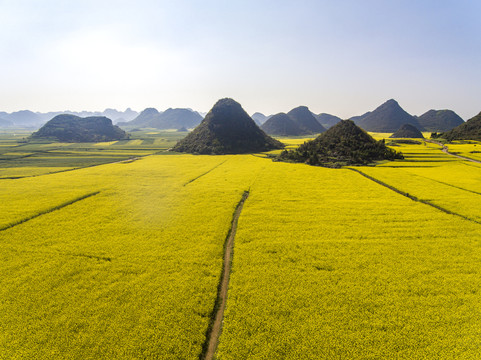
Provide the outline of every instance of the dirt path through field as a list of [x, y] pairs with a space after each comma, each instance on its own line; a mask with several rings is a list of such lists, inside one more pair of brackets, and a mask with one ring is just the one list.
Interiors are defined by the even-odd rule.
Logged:
[[226, 304], [232, 261], [232, 256], [235, 237], [239, 218], [245, 201], [249, 195], [249, 191], [245, 191], [235, 210], [231, 225], [231, 228], [227, 236], [224, 248], [223, 270], [218, 288], [217, 296], [209, 327], [203, 349], [200, 359], [205, 360], [209, 360], [213, 359], [218, 343], [222, 328], [223, 316]]
[[449, 150], [447, 146], [442, 143], [436, 141], [430, 140], [424, 140], [427, 142], [433, 143], [438, 145], [442, 147], [442, 151], [446, 154], [459, 158], [465, 160], [481, 164], [481, 161], [466, 157], [449, 152]]

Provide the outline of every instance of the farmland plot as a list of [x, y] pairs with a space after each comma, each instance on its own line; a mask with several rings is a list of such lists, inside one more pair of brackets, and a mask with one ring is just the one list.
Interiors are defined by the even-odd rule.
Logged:
[[[149, 157], [127, 164], [114, 164], [35, 178], [36, 187], [30, 194], [38, 193], [50, 206], [87, 191], [99, 191], [99, 193], [0, 232], [0, 359], [37, 358], [46, 359], [69, 358], [89, 359], [136, 358], [184, 359], [197, 358], [201, 351], [215, 299], [222, 266], [223, 246], [237, 202], [265, 165], [265, 160], [251, 156], [229, 156], [221, 157], [173, 155]], [[32, 179], [19, 179], [7, 184], [15, 201], [9, 202], [11, 207], [19, 206], [13, 219], [21, 215], [24, 203], [16, 204], [24, 190], [28, 193]], [[40, 200], [30, 211], [42, 209], [44, 205]], [[59, 183], [64, 191], [58, 196]], [[8, 203], [8, 191], [3, 200]], [[247, 159], [249, 172], [245, 167]]]
[[228, 302], [218, 353], [219, 359], [277, 359], [388, 358], [407, 359], [434, 358], [476, 358], [481, 347], [481, 293], [481, 225], [448, 214], [398, 194], [352, 171], [309, 167], [304, 165], [273, 163], [257, 180], [244, 207], [237, 232]]
[[[163, 153], [121, 163], [98, 165], [116, 158], [154, 154], [173, 145], [179, 133], [140, 133], [130, 141], [86, 145], [46, 144], [37, 158], [47, 170], [50, 164], [66, 166], [69, 171], [46, 175], [32, 169], [33, 177], [0, 180], [0, 280], [0, 359], [30, 358], [53, 359], [197, 359], [201, 354], [214, 305], [222, 266], [223, 247], [236, 205], [245, 191], [251, 191], [240, 216], [234, 246], [233, 265], [223, 329], [217, 353], [218, 359], [445, 358], [477, 358], [481, 345], [481, 224], [481, 213], [477, 210], [481, 191], [480, 166], [443, 154], [435, 143], [403, 144], [395, 148], [407, 155], [404, 161], [384, 162], [375, 167], [356, 167], [359, 171], [413, 197], [460, 215], [451, 215], [425, 203], [415, 201], [349, 169], [337, 170], [274, 162], [262, 155], [198, 156]], [[2, 150], [5, 157], [23, 155], [38, 148], [15, 149], [9, 145]], [[292, 145], [305, 140], [293, 139], [288, 143]]]

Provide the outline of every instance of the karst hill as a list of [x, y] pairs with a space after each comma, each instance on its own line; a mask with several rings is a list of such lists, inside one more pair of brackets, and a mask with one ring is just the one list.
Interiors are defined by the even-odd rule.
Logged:
[[306, 106], [300, 106], [293, 109], [286, 114], [284, 113], [279, 113], [269, 118], [261, 127], [268, 135], [287, 136], [292, 136], [311, 135], [321, 133], [327, 130], [318, 122], [318, 121], [314, 115], [309, 110]]
[[157, 109], [153, 108], [146, 108], [136, 117], [132, 120], [127, 122], [122, 122], [118, 123], [118, 125], [126, 128], [130, 127], [150, 127], [150, 123], [155, 121], [161, 114]]
[[427, 131], [435, 132], [444, 131], [448, 131], [464, 123], [464, 120], [460, 117], [452, 110], [430, 110], [425, 113], [419, 117], [417, 119], [420, 125]]
[[392, 133], [398, 130], [403, 124], [410, 124], [421, 130], [424, 130], [415, 117], [409, 114], [401, 108], [399, 104], [394, 100], [392, 99], [387, 101], [373, 111], [365, 114], [359, 117], [351, 118], [358, 126], [367, 131], [374, 132], [383, 132]]
[[312, 132], [307, 132], [300, 127], [291, 117], [284, 113], [279, 113], [269, 118], [261, 127], [263, 131], [270, 135], [283, 136], [297, 136], [309, 134]]
[[89, 117], [83, 118], [73, 115], [64, 114], [56, 116], [31, 135], [30, 139], [49, 139], [64, 142], [98, 142], [119, 140], [128, 138], [128, 134], [117, 126], [113, 125], [111, 120], [105, 117]]
[[197, 154], [236, 154], [262, 152], [277, 149], [283, 148], [283, 144], [267, 135], [258, 127], [254, 121], [243, 109], [239, 103], [229, 98], [224, 98], [217, 102], [197, 127], [183, 139], [176, 144], [172, 149], [173, 151]]
[[423, 134], [414, 126], [410, 124], [404, 124], [394, 133], [389, 137], [392, 138], [424, 138]]
[[327, 131], [317, 120], [306, 106], [300, 106], [291, 110], [287, 114], [300, 128], [306, 134], [316, 134], [321, 133]]
[[279, 157], [280, 160], [306, 163], [310, 165], [316, 165], [328, 167], [339, 167], [345, 165], [365, 165], [380, 160], [393, 160], [398, 158], [402, 158], [402, 155], [389, 148], [385, 145], [383, 140], [377, 141], [350, 120], [343, 120], [325, 132], [319, 135], [316, 139], [306, 142], [296, 149], [290, 151], [284, 150]]
[[342, 119], [336, 116], [329, 114], [325, 113], [321, 113], [319, 114], [313, 114], [313, 115], [322, 126], [327, 129], [335, 125], [342, 120]]
[[129, 122], [118, 123], [121, 126], [127, 128], [137, 127], [144, 128], [169, 129], [176, 129], [184, 127], [187, 128], [192, 128], [198, 125], [202, 120], [202, 116], [197, 112], [190, 109], [178, 108], [170, 108], [161, 113], [156, 108], [145, 108], [136, 118]]
[[442, 133], [437, 136], [445, 139], [449, 141], [456, 140], [474, 140], [481, 141], [481, 111], [479, 114], [462, 124], [447, 132]]

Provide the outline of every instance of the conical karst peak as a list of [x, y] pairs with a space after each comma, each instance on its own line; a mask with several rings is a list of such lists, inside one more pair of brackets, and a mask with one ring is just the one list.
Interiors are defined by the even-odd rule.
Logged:
[[272, 138], [263, 132], [249, 115], [244, 110], [240, 104], [231, 98], [225, 98], [217, 101], [199, 125], [188, 135], [174, 146], [172, 150], [174, 151], [198, 154], [236, 154], [262, 152], [282, 148], [283, 144]]

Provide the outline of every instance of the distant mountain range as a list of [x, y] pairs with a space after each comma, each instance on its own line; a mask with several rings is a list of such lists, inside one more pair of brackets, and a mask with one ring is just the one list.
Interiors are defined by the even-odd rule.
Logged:
[[83, 111], [79, 112], [67, 111], [60, 111], [43, 113], [39, 112], [33, 112], [29, 110], [24, 110], [10, 113], [0, 112], [0, 127], [16, 127], [36, 129], [58, 115], [64, 114], [73, 115], [80, 117], [106, 117], [110, 119], [115, 123], [123, 121], [129, 121], [138, 116], [138, 113], [129, 108], [122, 112], [115, 109], [108, 108], [101, 112], [97, 112]]
[[401, 108], [401, 106], [394, 99], [390, 99], [371, 112], [368, 112], [360, 116], [350, 117], [357, 125], [367, 131], [376, 132], [395, 132], [405, 124], [410, 124], [420, 131], [447, 131], [465, 122], [454, 112], [450, 110], [431, 110], [427, 112], [419, 117], [411, 115]]
[[5, 128], [12, 127], [14, 125], [12, 121], [6, 120], [2, 118], [0, 118], [0, 128]]
[[140, 113], [136, 118], [131, 121], [118, 123], [119, 126], [126, 128], [131, 128], [138, 127], [143, 128], [148, 127], [160, 129], [170, 129], [193, 128], [200, 124], [203, 118], [199, 113], [190, 109], [180, 108], [174, 109], [170, 108], [161, 113], [156, 108], [147, 108]]
[[[0, 128], [12, 128], [16, 127], [28, 129], [37, 129], [51, 119], [60, 114], [68, 114], [80, 117], [100, 117], [104, 116], [112, 120], [112, 122], [129, 130], [136, 128], [149, 127], [161, 129], [178, 129], [183, 128], [192, 129], [201, 122], [205, 114], [184, 108], [168, 109], [162, 112], [154, 108], [148, 108], [139, 113], [129, 108], [124, 111], [109, 108], [102, 111], [61, 111], [41, 113], [25, 110], [9, 113], [0, 111]], [[453, 110], [430, 110], [420, 116], [413, 116], [406, 112], [393, 98], [373, 110], [359, 116], [349, 118], [366, 131], [395, 133], [403, 124], [411, 124], [421, 131], [440, 132], [446, 132], [465, 122]], [[324, 113], [317, 114], [310, 112], [307, 107], [302, 106], [290, 111], [287, 115], [298, 123], [304, 134], [320, 133], [342, 121], [339, 117]], [[253, 120], [260, 126], [266, 123], [274, 115], [265, 115], [256, 111], [252, 116]], [[299, 132], [283, 117], [283, 129], [291, 129], [287, 135], [293, 135]], [[272, 134], [280, 134], [278, 130], [274, 130], [270, 123], [267, 129]]]

